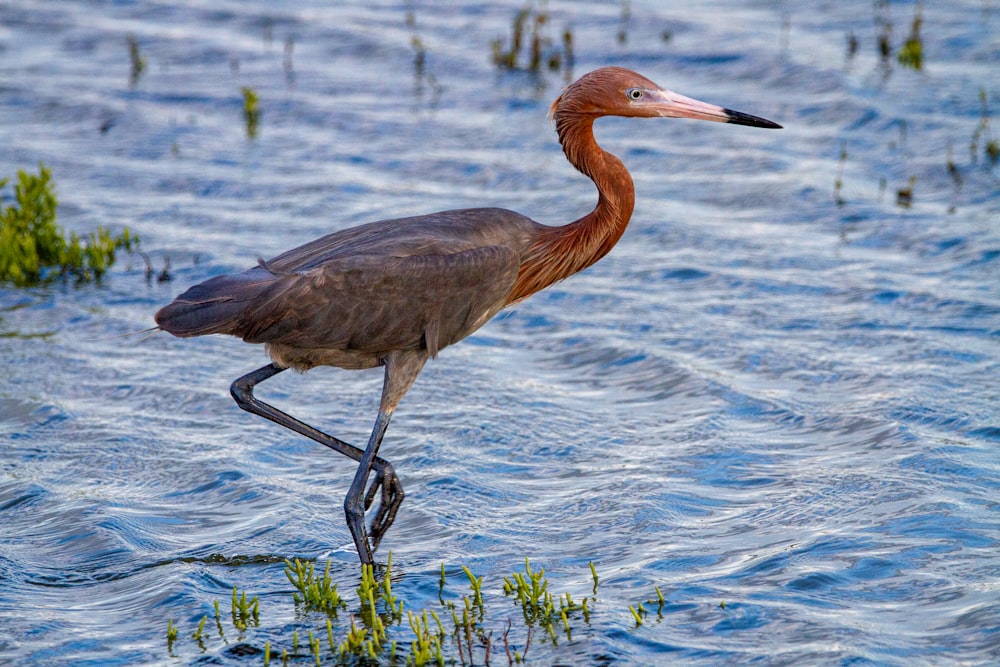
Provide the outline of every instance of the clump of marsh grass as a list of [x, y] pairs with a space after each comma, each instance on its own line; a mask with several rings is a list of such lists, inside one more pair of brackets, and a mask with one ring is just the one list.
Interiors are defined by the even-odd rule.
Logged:
[[[570, 592], [555, 593], [544, 568], [533, 567], [526, 557], [523, 568], [503, 578], [502, 595], [491, 598], [482, 578], [469, 567], [448, 568], [442, 563], [438, 585], [438, 602], [419, 610], [408, 609], [393, 587], [393, 568], [391, 553], [385, 567], [364, 565], [353, 596], [342, 596], [331, 577], [329, 561], [321, 573], [314, 562], [286, 559], [284, 573], [293, 588], [291, 596], [296, 613], [293, 626], [283, 622], [278, 631], [268, 628], [265, 610], [257, 597], [233, 587], [228, 620], [222, 616], [218, 599], [214, 602], [216, 633], [206, 632], [209, 615], [203, 615], [194, 631], [182, 637], [172, 618], [167, 623], [167, 651], [174, 658], [192, 657], [196, 651], [207, 661], [212, 650], [232, 652], [237, 645], [242, 656], [256, 656], [268, 667], [273, 659], [281, 664], [393, 665], [424, 666], [503, 664], [505, 657], [508, 667], [526, 663], [532, 646], [573, 641], [573, 632], [589, 625], [596, 606], [599, 577], [594, 563], [589, 564], [593, 593], [576, 600]], [[660, 621], [667, 599], [656, 586], [656, 597], [629, 606], [637, 630], [654, 611]], [[508, 599], [522, 614], [488, 609], [498, 597]], [[234, 630], [239, 644], [225, 633]], [[457, 582], [460, 593], [448, 592]]]
[[337, 591], [337, 584], [333, 583], [330, 577], [330, 562], [328, 561], [325, 571], [321, 576], [317, 577], [315, 573], [315, 565], [311, 562], [303, 562], [296, 558], [294, 562], [285, 560], [285, 574], [297, 591], [293, 596], [296, 605], [301, 605], [308, 611], [316, 611], [323, 612], [329, 615], [336, 615], [339, 609], [346, 608], [346, 604]]
[[[14, 190], [14, 204], [4, 207], [0, 199], [0, 282], [10, 282], [17, 286], [28, 286], [60, 277], [73, 277], [79, 282], [98, 281], [115, 261], [117, 250], [131, 251], [138, 246], [139, 239], [126, 228], [117, 236], [101, 226], [83, 238], [72, 231], [67, 238], [56, 222], [57, 198], [49, 169], [40, 163], [38, 176], [19, 169]], [[1, 179], [0, 189], [6, 186], [8, 179]]]
[[569, 78], [573, 65], [573, 35], [571, 29], [567, 28], [562, 33], [562, 48], [557, 47], [548, 33], [549, 15], [546, 9], [536, 9], [531, 4], [518, 11], [512, 22], [510, 42], [500, 38], [495, 39], [492, 44], [493, 62], [498, 68], [510, 70], [523, 70], [538, 74], [545, 68], [551, 71], [558, 71], [564, 68]]

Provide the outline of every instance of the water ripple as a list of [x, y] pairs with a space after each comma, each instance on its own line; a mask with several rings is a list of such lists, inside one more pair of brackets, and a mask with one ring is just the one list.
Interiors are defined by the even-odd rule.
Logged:
[[[596, 266], [520, 304], [430, 363], [396, 414], [381, 451], [400, 473], [408, 497], [379, 554], [392, 550], [396, 589], [413, 609], [438, 604], [438, 572], [444, 560], [455, 599], [467, 591], [459, 563], [484, 576], [488, 609], [509, 609], [498, 584], [529, 557], [576, 598], [591, 594], [589, 561], [602, 573], [591, 619], [558, 645], [532, 640], [533, 664], [995, 664], [1000, 657], [998, 341], [1000, 334], [996, 166], [968, 148], [987, 95], [1000, 13], [971, 0], [921, 7], [926, 67], [918, 72], [880, 57], [871, 26], [891, 17], [897, 49], [911, 10], [852, 1], [807, 8], [774, 4], [632, 2], [628, 21], [618, 5], [548, 6], [553, 34], [569, 26], [578, 45], [574, 74], [609, 63], [635, 67], [679, 91], [770, 117], [786, 125], [778, 134], [707, 123], [601, 120], [596, 133], [632, 170], [638, 195], [633, 222], [617, 247]], [[263, 351], [229, 339], [119, 338], [148, 327], [154, 310], [194, 282], [242, 268], [311, 238], [368, 220], [483, 204], [509, 207], [555, 225], [587, 213], [595, 198], [587, 181], [564, 162], [544, 111], [563, 83], [560, 76], [497, 71], [489, 62], [490, 42], [508, 31], [521, 2], [475, 3], [446, 8], [309, 2], [297, 7], [123, 4], [101, 7], [61, 2], [0, 8], [0, 114], [8, 175], [42, 161], [54, 170], [63, 227], [84, 235], [97, 226], [133, 228], [157, 270], [169, 259], [173, 282], [146, 282], [142, 258], [123, 257], [99, 286], [0, 287], [0, 521], [0, 655], [19, 664], [260, 663], [258, 635], [169, 657], [162, 634], [168, 617], [188, 631], [236, 586], [262, 598], [279, 634], [301, 622], [289, 600], [283, 558], [329, 558], [334, 579], [352, 587], [358, 564], [341, 506], [356, 464], [237, 408], [226, 391], [231, 380], [264, 363]], [[380, 374], [318, 370], [307, 375], [283, 374], [260, 388], [268, 400], [351, 442], [365, 442], [377, 407]], [[241, 115], [241, 86], [257, 90], [263, 112], [259, 136], [250, 142]], [[650, 598], [658, 585], [667, 598], [636, 628], [628, 607]], [[130, 82], [126, 33], [137, 37], [148, 67]], [[423, 75], [414, 68], [414, 37], [426, 49]], [[895, 193], [913, 178], [913, 201], [901, 207]]]

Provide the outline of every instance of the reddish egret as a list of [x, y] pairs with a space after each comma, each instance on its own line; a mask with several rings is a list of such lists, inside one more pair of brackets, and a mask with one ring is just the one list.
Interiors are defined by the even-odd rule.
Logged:
[[[377, 455], [390, 418], [428, 359], [477, 330], [502, 309], [595, 263], [612, 249], [625, 230], [634, 206], [634, 183], [622, 162], [596, 144], [592, 123], [601, 116], [690, 118], [766, 128], [781, 127], [770, 121], [678, 95], [625, 68], [607, 67], [588, 73], [566, 88], [551, 108], [559, 140], [569, 163], [593, 180], [599, 193], [596, 209], [574, 222], [557, 227], [543, 225], [515, 212], [497, 208], [451, 210], [414, 217], [378, 221], [333, 233], [281, 254], [242, 273], [218, 276], [191, 288], [154, 315], [158, 327], [180, 338], [217, 333], [237, 336], [250, 343], [262, 343], [273, 362], [234, 381], [230, 393], [241, 408], [271, 420], [360, 462], [344, 504], [347, 522], [362, 563], [372, 563], [372, 553], [394, 519], [404, 493], [392, 464]], [[384, 381], [378, 414], [366, 447], [361, 449], [313, 428], [253, 396], [253, 386], [291, 367], [301, 371], [322, 365], [354, 370], [384, 366]], [[372, 520], [370, 546], [364, 517], [378, 494], [381, 501]]]

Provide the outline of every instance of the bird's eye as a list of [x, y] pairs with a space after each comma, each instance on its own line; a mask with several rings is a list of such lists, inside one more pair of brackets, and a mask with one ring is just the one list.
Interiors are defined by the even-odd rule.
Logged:
[[641, 98], [644, 94], [642, 89], [636, 88], [631, 88], [626, 91], [626, 94], [630, 100], [637, 100]]

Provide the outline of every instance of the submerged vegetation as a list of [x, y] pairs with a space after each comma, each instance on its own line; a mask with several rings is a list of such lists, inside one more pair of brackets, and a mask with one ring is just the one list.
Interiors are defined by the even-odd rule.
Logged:
[[918, 6], [911, 27], [911, 33], [904, 43], [897, 55], [898, 62], [904, 66], [910, 67], [916, 70], [922, 69], [923, 61], [923, 44], [920, 35], [920, 29], [922, 22], [922, 16], [919, 5]]
[[126, 39], [129, 50], [130, 64], [130, 85], [134, 86], [138, 81], [146, 67], [146, 60], [141, 54], [137, 38], [133, 35], [129, 34]]
[[1000, 159], [1000, 141], [993, 137], [991, 131], [991, 122], [988, 104], [988, 97], [985, 89], [981, 89], [979, 95], [980, 102], [982, 107], [982, 115], [973, 134], [970, 144], [972, 159], [976, 160], [980, 142], [982, 142], [984, 156], [993, 164], [997, 164]]
[[841, 142], [841, 148], [838, 169], [834, 187], [834, 198], [838, 206], [843, 206], [845, 203], [841, 193], [843, 185], [843, 180], [844, 170], [847, 158], [846, 142]]
[[252, 139], [256, 137], [258, 132], [258, 125], [260, 117], [259, 100], [257, 93], [251, 87], [242, 87], [243, 105], [243, 110], [247, 136]]
[[416, 82], [415, 94], [419, 96], [423, 93], [425, 83], [432, 93], [432, 104], [436, 104], [444, 88], [438, 81], [436, 77], [427, 67], [427, 50], [423, 41], [418, 33], [416, 14], [411, 10], [406, 13], [405, 22], [410, 31], [410, 45], [414, 55], [413, 59], [414, 77]]
[[913, 201], [913, 192], [916, 181], [916, 176], [910, 176], [906, 186], [897, 189], [897, 195], [896, 202], [898, 206], [905, 208], [910, 207]]
[[[167, 653], [209, 653], [211, 648], [242, 656], [254, 656], [264, 664], [298, 664], [485, 665], [498, 664], [517, 665], [526, 663], [532, 646], [572, 641], [575, 628], [588, 625], [596, 604], [599, 579], [593, 563], [589, 564], [593, 583], [592, 593], [576, 601], [569, 592], [555, 595], [543, 568], [533, 568], [526, 558], [523, 569], [503, 578], [502, 594], [522, 611], [512, 616], [509, 610], [491, 614], [487, 608], [482, 578], [464, 566], [450, 573], [469, 585], [467, 593], [455, 598], [446, 597], [449, 572], [442, 563], [437, 605], [414, 611], [393, 590], [392, 556], [379, 574], [372, 565], [362, 566], [360, 581], [350, 602], [342, 597], [330, 576], [330, 562], [320, 576], [313, 562], [285, 561], [284, 573], [293, 587], [294, 624], [279, 622], [281, 637], [268, 628], [259, 599], [233, 587], [228, 624], [224, 624], [218, 599], [214, 601], [215, 632], [204, 630], [210, 617], [203, 615], [192, 632], [182, 635], [173, 619], [166, 620]], [[655, 596], [628, 608], [637, 629], [654, 610], [660, 620], [667, 600], [656, 586]], [[188, 635], [194, 643], [182, 641]]]
[[[886, 80], [893, 71], [893, 62], [912, 70], [923, 71], [925, 66], [925, 53], [922, 32], [924, 28], [923, 6], [919, 2], [915, 7], [908, 35], [898, 49], [893, 48], [893, 22], [890, 15], [890, 3], [886, 0], [877, 0], [873, 3], [877, 50], [879, 55], [878, 69]], [[953, 147], [954, 139], [949, 139], [944, 147], [945, 152], [944, 167], [953, 182], [956, 195], [963, 185], [963, 169], [968, 169], [982, 160], [986, 167], [993, 168], [1000, 162], [1000, 142], [992, 134], [987, 90], [983, 88], [978, 92], [982, 113], [969, 142], [970, 164], [964, 165], [956, 162]], [[916, 201], [917, 176], [910, 173], [904, 184], [895, 188], [895, 205], [904, 209], [913, 207]], [[847, 158], [847, 142], [841, 141], [839, 161], [834, 183], [833, 198], [837, 206], [844, 206], [847, 201], [844, 195], [844, 175]], [[900, 130], [899, 139], [888, 141], [888, 148], [894, 152], [906, 142], [907, 124], [906, 119], [900, 118], [895, 121]], [[859, 50], [859, 39], [853, 31], [846, 36], [846, 61], [853, 61]], [[897, 176], [882, 175], [879, 179], [879, 201], [888, 189], [888, 182]], [[956, 206], [953, 202], [947, 210], [951, 213], [955, 212]]]
[[498, 68], [512, 70], [524, 70], [536, 73], [542, 71], [543, 67], [551, 71], [564, 70], [567, 78], [571, 77], [574, 63], [573, 36], [571, 29], [567, 27], [562, 33], [560, 49], [548, 34], [549, 16], [545, 9], [536, 9], [530, 5], [520, 10], [513, 19], [509, 43], [499, 37], [492, 42], [493, 62]]
[[[73, 277], [79, 282], [98, 281], [115, 261], [117, 250], [132, 251], [138, 244], [138, 237], [132, 235], [127, 226], [117, 237], [101, 226], [83, 238], [72, 231], [67, 238], [56, 222], [57, 199], [51, 179], [51, 171], [40, 163], [38, 176], [19, 169], [14, 190], [15, 204], [4, 207], [0, 198], [0, 281], [13, 283], [18, 286], [26, 286], [61, 277]], [[0, 189], [6, 186], [8, 179], [1, 179]]]
[[[923, 40], [921, 36], [921, 29], [923, 22], [922, 7], [919, 3], [915, 8], [909, 34], [896, 53], [896, 60], [900, 65], [916, 70], [922, 70], [924, 63]], [[877, 48], [883, 70], [886, 76], [891, 72], [891, 57], [894, 51], [892, 35], [893, 29], [893, 23], [890, 16], [890, 6], [887, 0], [878, 0], [874, 3], [875, 15], [875, 23], [878, 33], [876, 38]], [[854, 33], [849, 33], [847, 55], [849, 60], [855, 56], [858, 50], [858, 41]]]

